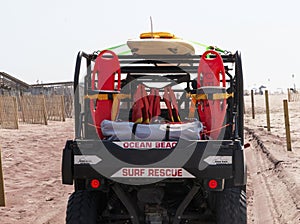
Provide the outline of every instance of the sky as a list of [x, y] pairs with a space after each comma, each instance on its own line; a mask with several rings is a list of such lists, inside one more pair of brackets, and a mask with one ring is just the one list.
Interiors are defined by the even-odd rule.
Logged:
[[177, 36], [187, 40], [193, 40], [208, 45], [213, 45], [233, 52], [241, 50], [245, 84], [245, 89], [257, 88], [261, 85], [265, 85], [271, 89], [284, 89], [293, 87], [300, 88], [300, 0], [287, 0], [283, 1], [273, 0], [254, 0], [250, 1], [238, 0], [216, 0], [212, 1], [194, 0], [147, 0], [112, 0], [108, 1], [94, 0], [5, 0], [0, 0], [0, 71], [5, 72], [30, 84], [34, 84], [38, 81], [45, 83], [50, 82], [73, 81], [76, 56], [80, 50], [90, 53], [123, 43], [132, 38], [138, 38], [140, 33], [150, 31], [150, 16], [152, 16], [154, 31], [164, 31], [173, 33]]

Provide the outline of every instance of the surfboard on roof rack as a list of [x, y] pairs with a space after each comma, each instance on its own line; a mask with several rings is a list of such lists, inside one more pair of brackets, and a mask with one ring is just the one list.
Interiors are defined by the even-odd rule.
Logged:
[[189, 42], [182, 39], [178, 38], [173, 34], [166, 32], [157, 32], [153, 33], [143, 33], [140, 35], [140, 39], [131, 39], [127, 41], [127, 45], [131, 50], [133, 54], [142, 55], [194, 55], [195, 51], [194, 46]]

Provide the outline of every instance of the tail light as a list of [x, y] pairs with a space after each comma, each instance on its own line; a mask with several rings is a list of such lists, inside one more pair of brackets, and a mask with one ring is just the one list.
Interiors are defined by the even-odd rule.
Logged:
[[216, 189], [218, 186], [218, 182], [214, 179], [210, 180], [209, 179], [208, 186], [211, 190], [212, 189]]
[[224, 189], [225, 179], [207, 179], [209, 180], [205, 180], [204, 184], [206, 189], [210, 191], [222, 191]]
[[101, 184], [100, 180], [96, 179], [92, 179], [90, 182], [90, 186], [94, 189], [98, 189], [101, 185]]

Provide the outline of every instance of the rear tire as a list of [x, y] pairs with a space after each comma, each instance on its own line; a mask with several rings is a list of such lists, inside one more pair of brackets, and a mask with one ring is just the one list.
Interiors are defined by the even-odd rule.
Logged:
[[66, 224], [97, 224], [98, 213], [99, 209], [99, 193], [97, 192], [85, 191], [75, 191], [69, 198], [67, 207], [66, 220]]
[[235, 187], [233, 188], [228, 188], [221, 192], [218, 192], [216, 196], [216, 214], [217, 224], [246, 224], [247, 222], [247, 214], [246, 195], [245, 188], [243, 187]]

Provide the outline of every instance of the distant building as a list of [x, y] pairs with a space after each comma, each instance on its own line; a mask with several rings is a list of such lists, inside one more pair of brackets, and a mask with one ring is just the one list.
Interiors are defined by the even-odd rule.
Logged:
[[60, 95], [64, 96], [65, 110], [67, 117], [72, 117], [73, 113], [73, 100], [74, 96], [73, 89], [73, 82], [65, 82], [47, 83], [30, 85], [4, 72], [0, 72], [0, 95], [16, 96], [17, 100], [19, 106], [20, 104], [20, 97], [24, 95], [39, 95], [41, 94], [47, 97], [54, 95]]
[[73, 82], [59, 82], [47, 83], [30, 85], [4, 72], [0, 72], [0, 95], [12, 95], [19, 96], [25, 94], [30, 94], [35, 95], [39, 94], [50, 95], [73, 95]]
[[30, 85], [8, 74], [4, 72], [0, 72], [0, 95], [21, 95], [25, 92], [30, 92]]

